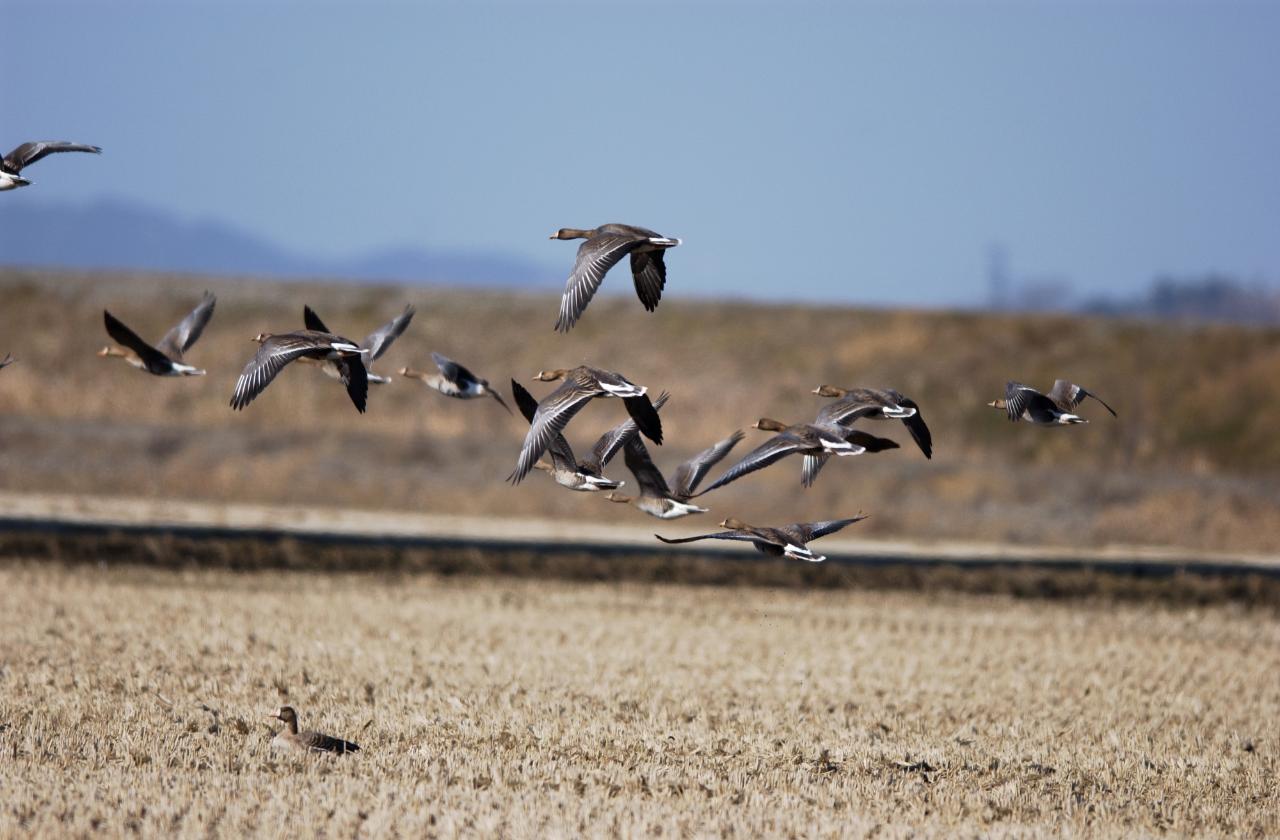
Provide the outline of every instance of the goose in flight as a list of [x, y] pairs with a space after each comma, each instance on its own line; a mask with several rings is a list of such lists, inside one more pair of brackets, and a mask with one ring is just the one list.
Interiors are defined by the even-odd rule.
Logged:
[[134, 367], [157, 376], [205, 376], [205, 370], [183, 363], [183, 356], [199, 338], [212, 315], [216, 304], [216, 296], [206, 291], [201, 301], [182, 321], [167, 332], [156, 346], [150, 345], [108, 311], [104, 310], [104, 323], [108, 335], [121, 346], [109, 345], [102, 348], [97, 355], [104, 358], [118, 357]]
[[488, 380], [478, 377], [465, 367], [438, 353], [432, 352], [432, 358], [440, 373], [434, 374], [405, 367], [399, 370], [400, 375], [421, 380], [426, 385], [444, 395], [460, 399], [472, 399], [484, 396], [491, 396], [510, 414], [511, 410], [498, 391], [489, 384]]
[[1006, 398], [987, 403], [991, 407], [1005, 411], [1011, 421], [1025, 420], [1036, 425], [1066, 425], [1090, 422], [1072, 412], [1087, 397], [1091, 397], [1103, 405], [1113, 416], [1117, 416], [1115, 410], [1095, 394], [1066, 380], [1058, 379], [1046, 395], [1020, 383], [1010, 380], [1006, 386]]
[[672, 519], [698, 513], [705, 513], [709, 509], [688, 503], [695, 493], [698, 485], [712, 467], [721, 461], [745, 435], [738, 429], [730, 436], [716, 443], [678, 466], [669, 485], [662, 473], [653, 462], [647, 448], [637, 435], [627, 442], [624, 452], [626, 465], [635, 478], [641, 492], [635, 497], [611, 492], [606, 498], [612, 502], [633, 504], [637, 509], [661, 519]]
[[556, 330], [567, 333], [579, 319], [609, 270], [625, 255], [629, 255], [636, 292], [647, 311], [653, 311], [658, 304], [667, 278], [663, 251], [681, 244], [680, 239], [665, 236], [645, 228], [623, 224], [606, 224], [590, 230], [562, 228], [548, 238], [562, 240], [585, 239], [578, 249], [576, 260], [563, 294]]
[[819, 422], [831, 422], [848, 425], [861, 418], [881, 420], [900, 419], [908, 429], [917, 445], [926, 457], [931, 459], [932, 449], [932, 437], [916, 402], [893, 389], [845, 388], [823, 384], [811, 393], [830, 398], [838, 398], [837, 402], [826, 405], [819, 411]]
[[646, 393], [648, 388], [636, 385], [619, 374], [583, 365], [572, 369], [558, 369], [540, 372], [534, 379], [545, 382], [564, 380], [559, 387], [539, 402], [515, 469], [507, 480], [518, 484], [543, 454], [556, 434], [562, 434], [569, 421], [593, 398], [621, 398], [640, 432], [658, 444], [662, 442], [661, 420]]
[[[368, 351], [365, 361], [367, 379], [369, 383], [384, 384], [391, 382], [391, 378], [373, 373], [371, 369], [372, 362], [382, 356], [396, 339], [403, 333], [414, 316], [416, 309], [411, 305], [406, 305], [403, 313], [369, 334], [359, 346], [363, 350]], [[311, 307], [304, 305], [304, 324], [306, 329], [324, 333], [331, 332]], [[313, 364], [318, 364], [323, 372], [332, 378], [342, 380], [343, 375], [338, 364], [331, 360], [316, 360], [305, 357], [300, 361]]]
[[[691, 497], [699, 497], [748, 474], [764, 468], [789, 455], [823, 456], [828, 455], [846, 456], [863, 454], [867, 447], [846, 439], [853, 433], [849, 430], [814, 424], [795, 424], [790, 426], [769, 418], [762, 418], [752, 427], [760, 430], [776, 432], [774, 436], [741, 459], [708, 487]], [[802, 485], [808, 488], [825, 458], [806, 457], [802, 474]]]
[[260, 344], [258, 351], [247, 364], [238, 378], [230, 403], [233, 409], [241, 410], [262, 392], [287, 364], [300, 358], [331, 361], [336, 364], [342, 381], [353, 403], [359, 412], [364, 413], [367, 399], [367, 374], [362, 359], [369, 351], [340, 336], [310, 329], [283, 334], [260, 333], [253, 340]]
[[63, 141], [40, 141], [23, 143], [0, 159], [0, 192], [30, 185], [30, 181], [20, 176], [22, 170], [50, 154], [65, 152], [84, 152], [98, 154], [102, 151], [100, 147]]
[[797, 523], [776, 528], [768, 527], [754, 527], [733, 518], [725, 520], [719, 524], [728, 531], [683, 538], [666, 538], [656, 534], [657, 539], [668, 544], [685, 543], [707, 539], [737, 540], [751, 542], [758, 551], [773, 556], [782, 556], [814, 562], [824, 561], [826, 557], [815, 553], [806, 547], [808, 542], [841, 530], [849, 525], [867, 518], [864, 513], [851, 518], [811, 523]]
[[342, 754], [359, 751], [360, 747], [356, 744], [345, 740], [309, 730], [299, 730], [297, 712], [290, 706], [281, 706], [276, 714], [269, 716], [285, 723], [285, 728], [275, 735], [271, 742], [271, 749], [276, 750], [313, 753], [320, 752]]

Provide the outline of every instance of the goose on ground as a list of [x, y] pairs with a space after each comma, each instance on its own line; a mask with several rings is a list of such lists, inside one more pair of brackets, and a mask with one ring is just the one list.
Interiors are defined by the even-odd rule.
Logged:
[[478, 377], [465, 367], [438, 353], [432, 352], [432, 358], [440, 373], [434, 374], [406, 367], [399, 370], [400, 375], [420, 380], [429, 387], [447, 396], [462, 399], [472, 399], [491, 395], [509, 414], [511, 410], [498, 391], [489, 384], [488, 380]]
[[269, 716], [285, 723], [285, 727], [272, 738], [271, 745], [272, 750], [314, 753], [320, 752], [342, 754], [358, 751], [360, 747], [355, 743], [310, 730], [299, 730], [297, 712], [290, 706], [281, 706], [276, 714]]
[[730, 436], [716, 443], [678, 466], [670, 486], [655, 464], [642, 440], [637, 436], [627, 442], [624, 452], [626, 465], [635, 478], [640, 491], [636, 497], [615, 493], [608, 494], [608, 500], [619, 503], [631, 503], [638, 509], [660, 519], [672, 519], [698, 513], [704, 513], [709, 510], [689, 503], [702, 479], [713, 466], [723, 459], [744, 436], [738, 429]]
[[7, 353], [6, 354], [3, 360], [0, 360], [0, 369], [2, 369], [13, 363], [17, 361], [11, 354]]
[[931, 458], [932, 450], [931, 434], [921, 414], [917, 403], [894, 389], [844, 388], [823, 384], [812, 392], [821, 396], [839, 398], [837, 402], [829, 404], [819, 411], [819, 420], [847, 425], [861, 418], [881, 420], [899, 419], [906, 425], [917, 445], [927, 458]]
[[593, 398], [621, 398], [640, 432], [658, 444], [662, 443], [662, 427], [657, 411], [646, 394], [647, 388], [636, 385], [619, 374], [583, 365], [572, 369], [558, 369], [540, 372], [533, 379], [545, 382], [564, 380], [559, 387], [539, 402], [515, 469], [507, 480], [517, 484], [525, 477], [548, 447], [555, 434], [562, 434], [569, 421]]
[[629, 255], [636, 292], [647, 311], [653, 311], [657, 306], [665, 284], [666, 274], [663, 251], [681, 244], [680, 239], [665, 236], [645, 228], [623, 224], [606, 224], [590, 230], [562, 228], [548, 238], [562, 240], [585, 239], [578, 249], [576, 260], [563, 294], [556, 330], [567, 333], [580, 317], [602, 282], [606, 273], [625, 255]]
[[167, 332], [156, 346], [150, 345], [108, 311], [104, 310], [104, 324], [109, 336], [124, 347], [109, 345], [97, 352], [100, 357], [119, 357], [134, 367], [157, 376], [204, 376], [206, 371], [182, 362], [184, 355], [199, 338], [212, 315], [216, 304], [216, 296], [206, 291], [201, 301], [182, 321]]
[[334, 361], [338, 366], [340, 378], [358, 412], [365, 412], [367, 395], [367, 374], [362, 359], [369, 351], [342, 337], [330, 333], [311, 330], [303, 330], [284, 334], [261, 333], [252, 340], [260, 344], [258, 351], [247, 364], [237, 380], [230, 404], [236, 410], [242, 409], [261, 393], [286, 365], [302, 357]]
[[671, 544], [685, 543], [707, 539], [750, 541], [758, 551], [773, 556], [782, 556], [814, 562], [824, 561], [826, 557], [815, 553], [806, 547], [808, 542], [838, 531], [851, 524], [867, 518], [865, 514], [860, 513], [852, 518], [811, 523], [797, 523], [776, 528], [768, 527], [754, 527], [733, 518], [725, 520], [719, 524], [728, 531], [683, 538], [667, 538], [654, 534], [661, 541]]
[[1012, 422], [1024, 420], [1037, 425], [1066, 425], [1090, 422], [1072, 412], [1087, 397], [1091, 397], [1103, 405], [1113, 416], [1117, 416], [1115, 410], [1096, 395], [1080, 386], [1059, 378], [1046, 395], [1020, 383], [1010, 380], [1006, 386], [1006, 398], [987, 403], [991, 407], [1005, 411]]
[[[416, 309], [411, 305], [406, 305], [403, 313], [369, 334], [359, 346], [368, 352], [364, 360], [368, 383], [385, 384], [391, 382], [391, 378], [372, 373], [372, 362], [380, 357], [405, 330], [414, 316]], [[327, 333], [331, 332], [310, 306], [304, 306], [304, 325], [307, 330]], [[299, 361], [312, 364], [317, 364], [326, 375], [340, 380], [344, 377], [337, 363], [331, 360], [316, 360], [305, 357]]]
[[50, 154], [66, 152], [84, 152], [98, 154], [102, 151], [100, 147], [63, 141], [39, 141], [23, 143], [0, 159], [0, 192], [30, 185], [31, 181], [20, 176], [22, 169], [33, 164]]
[[[852, 434], [851, 430], [812, 424], [795, 424], [790, 426], [769, 418], [762, 418], [752, 427], [760, 430], [776, 432], [774, 436], [745, 456], [705, 489], [692, 495], [699, 497], [748, 474], [764, 468], [789, 455], [798, 454], [817, 456], [829, 455], [846, 456], [862, 454], [867, 448], [845, 439]], [[824, 459], [806, 457], [802, 474], [802, 483], [806, 488], [811, 485]]]
[[[550, 464], [540, 459], [533, 468], [548, 472], [559, 485], [578, 491], [616, 490], [625, 483], [604, 477], [603, 470], [619, 449], [638, 437], [638, 428], [635, 420], [629, 418], [600, 437], [587, 458], [577, 459], [563, 434], [555, 434], [546, 450], [551, 457]], [[537, 400], [519, 383], [512, 379], [512, 392], [522, 415], [532, 424], [538, 407]], [[655, 410], [660, 410], [670, 396], [664, 392], [654, 403]]]

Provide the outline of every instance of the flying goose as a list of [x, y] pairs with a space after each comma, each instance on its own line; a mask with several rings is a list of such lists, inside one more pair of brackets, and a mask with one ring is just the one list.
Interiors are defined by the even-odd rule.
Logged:
[[206, 371], [181, 362], [185, 353], [199, 338], [212, 315], [216, 304], [216, 297], [206, 290], [200, 303], [178, 324], [168, 331], [155, 347], [150, 345], [108, 311], [104, 310], [105, 328], [110, 337], [124, 347], [109, 345], [97, 352], [100, 357], [119, 357], [134, 367], [157, 376], [204, 376]]
[[931, 459], [932, 449], [931, 434], [921, 414], [917, 403], [894, 389], [844, 388], [828, 385], [823, 385], [811, 392], [824, 397], [839, 398], [837, 402], [829, 404], [819, 411], [819, 422], [835, 422], [845, 426], [861, 418], [881, 420], [899, 419], [906, 425], [917, 445], [926, 457]]
[[361, 748], [354, 743], [310, 730], [299, 731], [297, 712], [291, 706], [281, 706], [276, 714], [268, 716], [285, 722], [285, 728], [274, 736], [270, 745], [273, 750], [283, 750], [297, 752], [321, 752], [343, 754], [357, 751]]
[[[395, 340], [404, 332], [415, 314], [415, 309], [411, 304], [406, 306], [402, 314], [370, 333], [359, 346], [368, 352], [365, 362], [368, 383], [383, 384], [391, 382], [391, 378], [376, 374], [371, 371], [372, 362], [381, 357]], [[304, 305], [304, 325], [306, 329], [324, 333], [331, 332], [311, 307]], [[326, 375], [340, 380], [344, 377], [337, 363], [331, 360], [319, 360], [303, 357], [301, 361], [312, 364], [317, 364]]]
[[438, 369], [438, 375], [405, 367], [399, 370], [400, 375], [421, 380], [429, 387], [447, 396], [462, 399], [472, 399], [488, 395], [493, 397], [505, 410], [511, 411], [499, 392], [490, 385], [488, 380], [478, 377], [465, 367], [438, 353], [432, 352], [432, 358]]
[[517, 484], [525, 477], [548, 447], [554, 435], [561, 434], [571, 419], [593, 398], [621, 398], [640, 432], [658, 444], [662, 442], [661, 421], [652, 403], [646, 395], [647, 388], [635, 385], [619, 374], [583, 365], [572, 369], [558, 369], [540, 372], [533, 379], [545, 382], [563, 380], [562, 384], [539, 403], [514, 470], [507, 480]]
[[41, 141], [23, 143], [0, 159], [0, 192], [30, 185], [30, 181], [20, 176], [21, 169], [33, 164], [50, 154], [65, 152], [85, 152], [98, 154], [102, 151], [100, 147], [63, 141]]
[[[638, 437], [638, 429], [635, 420], [629, 418], [599, 437], [589, 457], [579, 460], [562, 434], [555, 435], [548, 446], [551, 463], [540, 460], [534, 464], [534, 468], [548, 472], [557, 483], [570, 489], [580, 491], [614, 490], [626, 483], [609, 479], [603, 475], [603, 470], [619, 449]], [[519, 383], [512, 379], [512, 391], [522, 415], [532, 424], [538, 407], [537, 400]], [[655, 410], [660, 410], [670, 396], [664, 391], [654, 403]]]
[[349, 340], [330, 333], [312, 330], [303, 330], [284, 334], [261, 333], [252, 339], [261, 345], [253, 358], [247, 364], [237, 380], [230, 404], [236, 410], [242, 409], [261, 393], [287, 364], [303, 357], [332, 361], [337, 364], [341, 380], [358, 412], [364, 413], [367, 399], [367, 375], [362, 358], [370, 350], [361, 348]]
[[656, 309], [665, 284], [666, 272], [663, 252], [682, 243], [680, 239], [663, 236], [652, 230], [625, 224], [606, 224], [590, 230], [562, 228], [548, 238], [562, 240], [585, 239], [578, 249], [576, 260], [563, 294], [556, 330], [567, 333], [580, 317], [609, 270], [625, 255], [630, 254], [631, 269], [637, 294], [647, 311]]
[[797, 523], [776, 528], [751, 526], [730, 517], [719, 524], [728, 531], [683, 538], [667, 538], [654, 534], [660, 541], [671, 544], [684, 543], [707, 539], [750, 541], [759, 552], [774, 556], [783, 556], [815, 562], [826, 560], [825, 556], [816, 554], [806, 547], [806, 543], [838, 531], [851, 524], [867, 518], [865, 514], [860, 513], [853, 518], [812, 523]]
[[1080, 386], [1058, 378], [1047, 395], [1015, 381], [1009, 381], [1006, 386], [1006, 398], [987, 403], [991, 407], [1004, 410], [1012, 422], [1024, 419], [1036, 425], [1066, 425], [1090, 422], [1072, 412], [1087, 397], [1091, 397], [1103, 405], [1114, 416], [1118, 416], [1114, 410], [1096, 395]]
[[674, 490], [653, 462], [647, 448], [637, 435], [627, 442], [624, 454], [626, 465], [636, 479], [641, 492], [635, 497], [611, 492], [606, 498], [616, 503], [631, 503], [638, 509], [660, 519], [673, 519], [692, 514], [708, 512], [707, 508], [688, 504], [701, 480], [711, 468], [725, 457], [744, 436], [738, 429], [730, 436], [716, 443], [678, 466], [673, 477]]
[[[708, 487], [692, 496], [699, 497], [748, 474], [764, 468], [789, 455], [798, 454], [817, 456], [834, 454], [840, 456], [859, 455], [867, 448], [846, 438], [853, 434], [850, 430], [814, 424], [796, 424], [788, 426], [771, 418], [762, 418], [752, 427], [760, 430], [776, 432], [774, 436], [741, 459]], [[802, 474], [802, 486], [810, 487], [824, 459], [806, 457]]]

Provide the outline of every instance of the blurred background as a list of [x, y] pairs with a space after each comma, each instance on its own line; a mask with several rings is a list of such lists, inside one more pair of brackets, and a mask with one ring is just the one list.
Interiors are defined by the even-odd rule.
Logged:
[[[1280, 5], [1239, 3], [581, 4], [47, 3], [6, 8], [4, 149], [38, 138], [101, 144], [104, 155], [50, 157], [26, 171], [34, 186], [0, 195], [0, 347], [22, 361], [0, 373], [0, 488], [16, 490], [314, 503], [318, 505], [573, 517], [648, 524], [636, 511], [554, 487], [537, 474], [515, 489], [504, 484], [525, 428], [491, 402], [452, 402], [403, 380], [374, 392], [364, 418], [316, 370], [290, 370], [242, 415], [226, 405], [255, 333], [296, 328], [307, 301], [339, 332], [357, 339], [414, 302], [420, 313], [379, 369], [427, 365], [432, 349], [454, 357], [509, 392], [508, 378], [588, 361], [672, 394], [662, 468], [763, 415], [794, 422], [813, 416], [817, 384], [894, 386], [918, 400], [935, 436], [935, 457], [927, 462], [896, 423], [869, 427], [904, 444], [902, 450], [830, 465], [812, 491], [799, 491], [799, 463], [778, 465], [708, 497], [715, 514], [794, 521], [868, 511], [867, 535], [1071, 544], [1144, 543], [1260, 551], [1280, 546], [1280, 167], [1280, 109], [1275, 108]], [[679, 236], [662, 305], [650, 316], [635, 301], [625, 270], [615, 270], [579, 326], [566, 338], [551, 331], [575, 245], [546, 239], [559, 226], [590, 227], [612, 220]], [[214, 321], [189, 358], [211, 375], [188, 381], [154, 379], [99, 357], [104, 306], [154, 341], [209, 288], [220, 297]], [[1087, 385], [1120, 411], [1119, 420], [1086, 403], [1091, 425], [1064, 431], [1013, 426], [986, 406], [1012, 377], [1046, 388], [1060, 375]], [[575, 419], [570, 439], [582, 451], [622, 413], [601, 405]]]

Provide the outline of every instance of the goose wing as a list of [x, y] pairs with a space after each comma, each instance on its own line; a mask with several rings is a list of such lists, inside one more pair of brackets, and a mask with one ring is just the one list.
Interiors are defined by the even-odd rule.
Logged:
[[1078, 385], [1059, 378], [1047, 395], [1052, 401], [1065, 410], [1075, 409], [1086, 397], [1090, 397], [1102, 404], [1113, 416], [1118, 416], [1112, 408], [1095, 394]]
[[[556, 465], [571, 470], [577, 470], [578, 466], [576, 458], [566, 438], [561, 434], [557, 434], [552, 437], [547, 449]], [[516, 380], [512, 379], [511, 383], [513, 394], [519, 409], [526, 420], [532, 424], [538, 408], [537, 400]]]
[[[463, 389], [470, 385], [478, 384], [483, 382], [466, 368], [460, 364], [438, 353], [432, 352], [432, 358], [440, 372], [446, 379], [458, 385]], [[523, 392], [532, 400], [532, 396], [520, 385]], [[513, 385], [519, 385], [512, 379]], [[536, 408], [536, 399], [534, 403]]]
[[602, 282], [606, 273], [625, 255], [637, 248], [646, 238], [638, 235], [606, 232], [591, 236], [580, 245], [574, 267], [567, 281], [563, 295], [556, 329], [561, 332], [568, 332], [580, 317]]
[[714, 444], [678, 466], [674, 475], [675, 492], [677, 497], [690, 498], [696, 490], [698, 485], [710, 469], [717, 464], [744, 438], [742, 430], [737, 430], [730, 436]]
[[881, 403], [859, 396], [850, 396], [825, 405], [819, 410], [815, 423], [819, 425], [848, 425], [860, 418], [880, 412], [882, 408]]
[[803, 543], [834, 533], [852, 524], [867, 518], [865, 514], [860, 513], [856, 516], [850, 518], [809, 523], [798, 523], [786, 526], [780, 530]]
[[323, 333], [329, 333], [328, 328], [312, 308], [308, 305], [304, 305], [304, 325], [307, 330]]
[[359, 412], [364, 413], [366, 409], [368, 384], [368, 373], [362, 357], [358, 355], [353, 355], [334, 360], [339, 372], [339, 378], [346, 388], [348, 395]]
[[368, 335], [360, 346], [370, 351], [366, 359], [371, 362], [379, 358], [405, 330], [414, 316], [416, 309], [411, 304], [406, 306], [403, 313]]
[[666, 538], [655, 533], [655, 537], [664, 543], [673, 544], [687, 543], [707, 539], [715, 539], [754, 542], [758, 542], [761, 538], [752, 533], [734, 530], [720, 532], [689, 537], [679, 538]]
[[354, 752], [360, 749], [357, 744], [335, 737], [312, 731], [300, 732], [297, 739], [309, 750], [319, 752], [343, 753]]
[[[627, 445], [638, 434], [638, 426], [634, 418], [629, 418], [608, 431], [598, 440], [588, 461], [588, 466], [593, 467], [600, 472], [616, 454], [618, 450]], [[660, 410], [669, 399], [669, 393], [663, 392], [653, 404], [654, 411]]]
[[848, 442], [863, 447], [866, 452], [875, 453], [892, 449], [900, 448], [898, 443], [890, 439], [876, 436], [860, 430], [856, 430], [849, 433], [844, 439]]
[[805, 454], [803, 458], [802, 471], [802, 486], [807, 487], [811, 487], [816, 480], [818, 474], [830, 458], [829, 454], [825, 453], [818, 454]]
[[98, 154], [102, 151], [100, 147], [63, 141], [39, 141], [24, 143], [20, 145], [3, 158], [3, 162], [6, 168], [15, 173], [51, 154], [65, 152], [85, 152]]
[[776, 435], [754, 450], [730, 468], [707, 488], [693, 495], [695, 497], [706, 494], [750, 473], [764, 468], [789, 455], [812, 448], [811, 444], [787, 432], [783, 432]]
[[663, 249], [655, 251], [632, 251], [630, 257], [631, 267], [636, 293], [648, 312], [655, 310], [665, 286], [666, 272]]
[[569, 379], [538, 404], [514, 471], [507, 479], [513, 483], [518, 483], [525, 477], [556, 435], [562, 434], [569, 421], [585, 406], [588, 401], [600, 393], [597, 389], [580, 382]]
[[647, 448], [639, 437], [633, 435], [626, 445], [624, 455], [626, 465], [635, 477], [643, 495], [649, 495], [659, 498], [671, 498], [671, 492], [664, 477], [653, 462]]
[[1032, 388], [1016, 381], [1009, 381], [1006, 386], [1006, 411], [1010, 420], [1016, 422], [1021, 419], [1022, 415], [1027, 411], [1038, 404], [1052, 409], [1056, 409], [1049, 398]]
[[[318, 349], [331, 347], [339, 339], [329, 334], [306, 331], [271, 336], [264, 341], [238, 377], [230, 404], [236, 410], [242, 409], [261, 393], [287, 364]], [[345, 345], [354, 350], [354, 345]]]
[[134, 351], [149, 369], [156, 368], [167, 368], [172, 364], [171, 359], [142, 339], [122, 322], [116, 318], [108, 311], [104, 309], [104, 322], [106, 330], [110, 337], [118, 343]]
[[216, 297], [206, 290], [200, 303], [178, 324], [169, 330], [157, 345], [158, 349], [172, 359], [181, 360], [184, 354], [200, 337], [212, 315], [216, 304]]
[[914, 400], [899, 395], [898, 404], [903, 407], [915, 409], [915, 415], [902, 419], [902, 423], [907, 427], [913, 439], [927, 459], [931, 459], [932, 451], [932, 438], [931, 433], [923, 418], [918, 405]]

